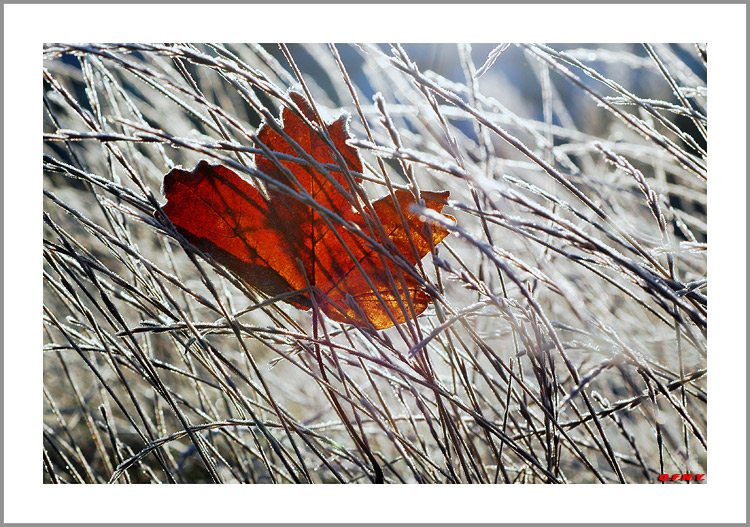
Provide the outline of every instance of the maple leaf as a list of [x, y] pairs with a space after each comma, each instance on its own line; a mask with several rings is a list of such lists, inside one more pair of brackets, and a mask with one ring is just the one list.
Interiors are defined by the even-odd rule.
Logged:
[[[336, 321], [384, 329], [405, 321], [410, 299], [415, 316], [425, 311], [430, 299], [410, 273], [399, 271], [398, 260], [413, 265], [446, 237], [449, 231], [440, 226], [428, 226], [412, 208], [416, 201], [411, 191], [395, 190], [395, 200], [390, 194], [371, 203], [376, 219], [365, 209], [365, 217], [356, 211], [341, 190], [350, 187], [342, 170], [328, 170], [326, 175], [308, 165], [284, 159], [275, 161], [257, 153], [256, 167], [274, 180], [304, 195], [303, 189], [322, 208], [359, 227], [360, 234], [323, 215], [319, 209], [270, 185], [265, 196], [255, 187], [227, 168], [202, 161], [190, 172], [176, 167], [165, 176], [162, 191], [168, 201], [162, 210], [189, 241], [253, 286], [272, 297], [300, 289], [300, 293], [285, 300], [301, 309], [310, 309], [314, 301], [327, 316]], [[282, 112], [283, 132], [320, 165], [340, 165], [341, 158], [350, 172], [362, 173], [362, 164], [356, 149], [345, 142], [349, 138], [347, 114], [325, 126], [336, 152], [297, 114], [285, 107]], [[300, 158], [299, 152], [269, 125], [263, 124], [258, 133], [258, 141], [274, 153]], [[424, 192], [420, 193], [426, 207], [440, 212], [450, 192]], [[314, 112], [301, 93], [290, 92], [291, 99], [309, 121], [315, 122]], [[376, 249], [372, 241], [396, 251], [391, 259]], [[382, 229], [369, 230], [368, 221], [382, 224]], [[373, 232], [370, 243], [363, 235]]]

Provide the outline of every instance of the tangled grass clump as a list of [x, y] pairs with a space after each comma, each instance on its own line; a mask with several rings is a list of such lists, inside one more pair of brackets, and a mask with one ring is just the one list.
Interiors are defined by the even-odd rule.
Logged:
[[[333, 45], [47, 44], [44, 50], [44, 481], [51, 483], [227, 482], [560, 483], [657, 483], [659, 473], [706, 473], [707, 187], [706, 47], [701, 45], [513, 46], [425, 45]], [[319, 112], [346, 110], [365, 167], [359, 195], [363, 202], [398, 188], [451, 191], [445, 211], [456, 218], [455, 224], [425, 210], [424, 216], [453, 234], [411, 270], [433, 301], [419, 318], [381, 332], [339, 323], [263, 294], [189, 244], [160, 212], [162, 177], [177, 164], [192, 169], [202, 158], [230, 166], [254, 185], [264, 185], [255, 172], [256, 130], [279, 115], [291, 87], [309, 95]]]

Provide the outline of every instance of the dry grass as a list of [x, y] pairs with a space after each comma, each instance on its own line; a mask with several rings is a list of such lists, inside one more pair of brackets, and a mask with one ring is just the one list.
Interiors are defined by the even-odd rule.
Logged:
[[[485, 47], [452, 46], [50, 45], [45, 46], [44, 95], [44, 481], [57, 483], [216, 482], [472, 482], [521, 483], [654, 482], [660, 473], [706, 473], [706, 48], [686, 45], [553, 47], [530, 45]], [[220, 161], [259, 185], [266, 180], [253, 164], [257, 126], [278, 116], [290, 86], [310, 93], [319, 110], [347, 110], [366, 167], [360, 197], [374, 200], [395, 187], [452, 191], [446, 211], [458, 219], [451, 236], [413, 270], [433, 298], [433, 305], [414, 322], [378, 333], [337, 323], [264, 296], [227, 271], [206, 261], [158, 214], [162, 176], [176, 164], [191, 168], [201, 159]]]

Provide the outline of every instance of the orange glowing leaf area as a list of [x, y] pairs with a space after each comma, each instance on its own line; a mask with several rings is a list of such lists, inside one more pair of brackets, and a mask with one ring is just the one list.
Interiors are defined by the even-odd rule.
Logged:
[[[358, 226], [369, 240], [309, 204], [269, 184], [265, 194], [228, 168], [202, 161], [190, 172], [176, 167], [165, 176], [162, 191], [168, 201], [162, 210], [187, 240], [254, 287], [271, 297], [300, 290], [284, 300], [302, 309], [310, 309], [314, 303], [333, 321], [385, 329], [423, 312], [431, 301], [414, 276], [403, 269], [414, 264], [447, 236], [448, 231], [440, 225], [428, 225], [411, 209], [417, 200], [409, 190], [395, 190], [395, 198], [389, 194], [361, 209], [368, 218], [357, 212], [341, 190], [351, 191], [344, 174], [342, 160], [350, 172], [362, 173], [362, 164], [357, 150], [345, 142], [349, 139], [347, 114], [325, 126], [336, 152], [295, 112], [284, 107], [282, 114], [283, 131], [319, 164], [341, 166], [339, 170], [328, 169], [326, 175], [305, 164], [277, 157], [276, 163], [260, 153], [255, 156], [257, 169], [304, 196], [306, 191], [319, 206]], [[265, 123], [258, 131], [258, 139], [269, 151], [300, 158], [298, 151]], [[420, 194], [427, 208], [440, 212], [450, 192], [424, 192]], [[302, 94], [290, 92], [291, 99], [310, 123], [318, 122], [312, 109]], [[373, 241], [386, 249], [376, 250]], [[378, 221], [383, 230], [374, 227]]]

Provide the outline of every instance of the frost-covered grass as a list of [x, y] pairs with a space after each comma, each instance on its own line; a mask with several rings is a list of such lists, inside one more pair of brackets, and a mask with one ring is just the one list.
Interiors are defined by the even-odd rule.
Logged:
[[[47, 45], [44, 52], [44, 482], [560, 482], [654, 482], [660, 473], [706, 473], [706, 129], [706, 50], [697, 45], [469, 46]], [[265, 296], [184, 244], [158, 212], [162, 177], [176, 164], [190, 169], [201, 159], [223, 162], [254, 183], [254, 135], [262, 121], [277, 117], [291, 87], [310, 94], [324, 117], [350, 112], [352, 133], [365, 163], [362, 199], [381, 198], [391, 186], [452, 191], [445, 211], [458, 219], [451, 236], [414, 268], [433, 297], [432, 306], [414, 322], [377, 333], [339, 324]]]

